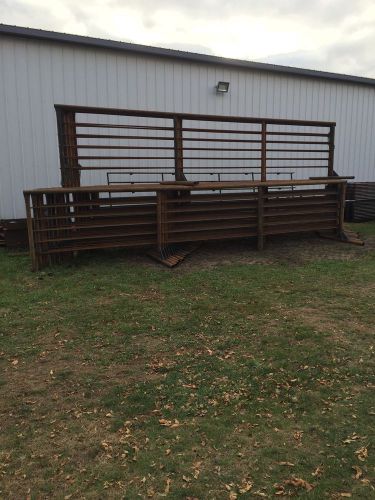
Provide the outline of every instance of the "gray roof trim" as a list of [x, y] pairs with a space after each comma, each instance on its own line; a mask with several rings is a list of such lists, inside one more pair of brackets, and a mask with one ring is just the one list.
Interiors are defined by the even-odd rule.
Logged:
[[375, 79], [371, 78], [306, 69], [244, 60], [240, 60], [196, 53], [163, 48], [130, 43], [62, 33], [31, 28], [0, 24], [0, 35], [6, 35], [25, 38], [81, 45], [82, 46], [123, 51], [144, 55], [151, 55], [209, 64], [217, 64], [226, 66], [299, 76], [310, 78], [315, 78], [375, 86]]

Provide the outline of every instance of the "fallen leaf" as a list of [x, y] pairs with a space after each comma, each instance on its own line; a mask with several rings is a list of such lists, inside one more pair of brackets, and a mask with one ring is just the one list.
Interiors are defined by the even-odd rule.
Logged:
[[357, 455], [357, 458], [361, 461], [365, 461], [368, 456], [368, 451], [366, 447], [362, 447], [355, 451], [355, 455]]
[[242, 494], [247, 492], [251, 490], [254, 484], [248, 481], [243, 481], [243, 482], [239, 490], [240, 493]]
[[354, 478], [357, 479], [359, 479], [363, 474], [362, 469], [360, 467], [355, 465], [356, 466], [352, 466], [352, 468], [355, 472]]
[[340, 497], [351, 498], [352, 496], [352, 494], [347, 492], [342, 492], [344, 493], [339, 493]]
[[352, 434], [352, 435], [347, 438], [342, 442], [345, 444], [349, 444], [355, 441], [360, 439], [361, 437], [355, 433]]
[[283, 466], [287, 466], [294, 467], [295, 465], [294, 463], [282, 461], [283, 462], [277, 462], [278, 465]]
[[171, 480], [170, 478], [167, 478], [166, 482], [166, 486], [164, 492], [164, 494], [168, 494], [170, 490], [170, 486], [172, 481]]
[[180, 425], [179, 421], [176, 418], [174, 421], [163, 419], [159, 419], [159, 423], [163, 426], [173, 428], [179, 427]]
[[315, 470], [311, 475], [315, 477], [319, 477], [321, 476], [323, 472], [323, 468], [322, 466], [318, 466]]
[[293, 435], [293, 436], [296, 441], [300, 441], [302, 439], [303, 433], [302, 431], [295, 431]]
[[307, 491], [311, 491], [313, 488], [313, 486], [309, 483], [306, 481], [300, 478], [293, 477], [284, 481], [284, 484], [289, 485], [296, 487], [300, 487], [306, 489]]
[[229, 500], [236, 500], [238, 497], [237, 493], [236, 493], [233, 491], [232, 490], [229, 494]]

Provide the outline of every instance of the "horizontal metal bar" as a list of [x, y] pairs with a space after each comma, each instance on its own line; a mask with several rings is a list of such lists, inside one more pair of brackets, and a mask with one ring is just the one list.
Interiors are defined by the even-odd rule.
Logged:
[[251, 135], [260, 135], [262, 131], [250, 131], [227, 129], [217, 129], [190, 127], [183, 127], [182, 130], [184, 132], [189, 132], [187, 131], [196, 132], [221, 133], [234, 134], [240, 135], [244, 134]]
[[67, 235], [63, 237], [53, 238], [48, 238], [39, 240], [38, 243], [54, 243], [68, 241], [74, 241], [100, 239], [118, 238], [122, 238], [145, 235], [149, 235], [156, 234], [156, 227], [155, 223], [151, 223], [147, 225], [153, 225], [155, 229], [137, 231], [129, 233], [108, 233], [102, 232], [94, 234], [82, 234], [73, 232], [71, 236]]
[[268, 235], [298, 233], [306, 232], [319, 231], [326, 229], [337, 229], [337, 223], [333, 220], [331, 221], [306, 223], [297, 225], [294, 225], [286, 227], [282, 225], [278, 225], [275, 227], [264, 227], [264, 234]]
[[124, 186], [91, 185], [91, 186], [48, 188], [39, 188], [28, 190], [24, 190], [24, 194], [76, 193], [95, 193], [126, 192], [139, 191], [137, 192], [152, 191], [162, 191], [179, 190], [196, 191], [214, 189], [226, 189], [235, 190], [258, 187], [298, 186], [325, 185], [331, 185], [346, 184], [346, 180], [336, 180], [334, 176], [325, 180], [319, 181], [305, 179], [285, 180], [254, 181], [238, 180], [232, 181], [210, 182], [189, 183], [178, 181], [171, 183], [157, 183], [145, 186], [144, 184], [140, 183], [131, 186], [126, 189]]
[[268, 149], [267, 147], [266, 151], [269, 152], [288, 152], [307, 153], [328, 153], [330, 152], [326, 149], [324, 150], [316, 149], [273, 149]]
[[136, 157], [132, 156], [83, 156], [79, 155], [77, 156], [68, 156], [66, 157], [71, 159], [86, 160], [110, 160], [117, 159], [138, 160], [174, 160], [174, 156], [168, 157], [162, 156], [158, 157], [150, 156], [151, 157], [143, 156]]
[[[78, 144], [77, 147], [79, 149], [99, 149], [110, 150], [114, 149], [127, 150], [173, 150], [176, 149], [172, 146], [149, 146], [127, 145], [100, 145], [92, 144], [94, 145], [88, 144]], [[71, 147], [67, 145], [65, 147], [68, 151]], [[69, 154], [65, 156], [69, 159]]]
[[306, 132], [280, 131], [268, 131], [266, 132], [267, 136], [272, 135], [278, 135], [282, 136], [286, 135], [287, 136], [298, 136], [325, 137], [329, 137], [329, 133], [310, 133]]
[[[327, 158], [311, 157], [307, 158], [301, 157], [267, 157], [267, 161], [302, 161], [300, 162], [309, 161], [326, 161], [329, 159]], [[325, 166], [326, 165], [321, 165], [321, 167]]]
[[[100, 145], [82, 144], [78, 144], [77, 147], [79, 149], [105, 149], [134, 150], [178, 150], [209, 151], [231, 151], [235, 152], [240, 151], [261, 151], [261, 148], [235, 148], [237, 149], [229, 148], [207, 147], [189, 147], [175, 148], [172, 146], [148, 146], [126, 145], [127, 146], [119, 145]], [[68, 150], [72, 148], [69, 146], [64, 146]], [[279, 150], [282, 151], [289, 151], [287, 150]], [[69, 157], [68, 155], [65, 157]]]
[[[125, 139], [148, 140], [153, 140], [170, 141], [174, 140], [174, 136], [166, 137], [168, 136], [148, 136], [126, 135], [102, 134], [76, 134], [76, 138], [102, 139]], [[248, 143], [260, 143], [262, 140], [244, 139], [238, 139], [218, 138], [184, 137], [183, 141], [218, 142]], [[305, 144], [302, 141], [301, 144]], [[313, 144], [312, 142], [307, 144]], [[325, 142], [320, 144], [326, 144]]]
[[[46, 250], [39, 252], [43, 255], [47, 255], [59, 253], [70, 252], [82, 250], [93, 250], [109, 248], [118, 248], [139, 247], [150, 246], [156, 244], [156, 233], [148, 235], [147, 234], [133, 235], [136, 239], [130, 239], [125, 237], [125, 241], [120, 239], [108, 242], [83, 243], [73, 244], [69, 246], [59, 246], [58, 248], [54, 248]], [[145, 237], [142, 239], [136, 237], [143, 236]]]
[[207, 115], [199, 114], [177, 113], [172, 113], [156, 111], [135, 110], [125, 109], [109, 108], [93, 107], [69, 105], [55, 104], [55, 110], [67, 111], [84, 114], [104, 114], [116, 116], [131, 116], [155, 118], [172, 119], [178, 117], [184, 120], [203, 121], [215, 121], [249, 123], [261, 123], [265, 122], [269, 124], [285, 124], [299, 126], [316, 126], [325, 127], [334, 126], [335, 122], [292, 120], [274, 119], [231, 116]]
[[152, 140], [173, 141], [174, 139], [173, 135], [169, 137], [165, 136], [148, 136], [126, 135], [104, 134], [76, 134], [75, 137], [81, 139], [79, 138], [100, 139], [136, 139], [145, 140], [143, 139]]
[[266, 143], [269, 144], [293, 144], [312, 145], [324, 145], [329, 146], [329, 142], [315, 141], [304, 141], [284, 140], [269, 140], [267, 139]]
[[174, 130], [174, 127], [156, 126], [137, 125], [115, 124], [105, 124], [85, 122], [76, 122], [75, 125], [76, 128], [82, 127], [93, 128], [106, 128], [127, 129], [131, 129], [152, 130]]

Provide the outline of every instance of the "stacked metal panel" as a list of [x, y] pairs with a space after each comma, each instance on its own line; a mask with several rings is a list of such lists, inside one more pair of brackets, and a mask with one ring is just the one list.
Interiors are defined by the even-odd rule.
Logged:
[[375, 182], [367, 182], [361, 183], [352, 183], [348, 184], [345, 217], [347, 221], [357, 222], [375, 220]]

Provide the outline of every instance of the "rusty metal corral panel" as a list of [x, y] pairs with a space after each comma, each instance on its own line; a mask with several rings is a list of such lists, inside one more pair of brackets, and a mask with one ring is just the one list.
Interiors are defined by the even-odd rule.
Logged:
[[61, 174], [61, 185], [65, 187], [79, 186], [87, 183], [86, 173], [103, 172], [108, 176], [115, 174], [124, 176], [117, 181], [126, 183], [139, 178], [141, 172], [146, 175], [147, 181], [156, 180], [162, 175], [169, 175], [175, 180], [195, 180], [204, 173], [208, 176], [218, 175], [218, 180], [279, 180], [305, 178], [314, 173], [317, 178], [334, 175], [335, 122], [331, 122], [194, 114], [61, 105], [55, 105], [58, 128]]
[[348, 183], [347, 198], [345, 216], [346, 220], [356, 222], [375, 220], [375, 182], [361, 183]]
[[[338, 236], [343, 229], [343, 216], [346, 181], [328, 179], [322, 182], [312, 180], [287, 182], [278, 181], [258, 182], [229, 182], [193, 183], [183, 182], [152, 184], [135, 184], [131, 186], [107, 186], [40, 189], [25, 192], [30, 246], [34, 270], [39, 269], [49, 264], [59, 262], [81, 250], [130, 247], [156, 247], [162, 255], [170, 245], [188, 242], [254, 237], [258, 242], [258, 248], [262, 249], [264, 238], [270, 235], [317, 231], [330, 231]], [[128, 197], [130, 190], [135, 194]]]

